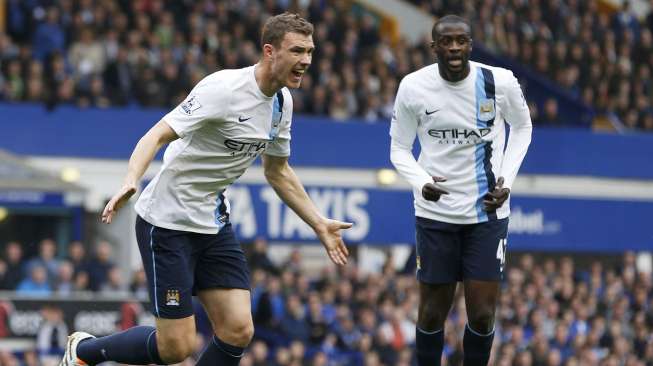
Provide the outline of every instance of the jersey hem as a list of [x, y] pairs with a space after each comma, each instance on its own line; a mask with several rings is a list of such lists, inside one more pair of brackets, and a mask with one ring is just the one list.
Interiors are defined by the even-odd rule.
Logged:
[[[477, 217], [457, 219], [446, 216], [436, 214], [436, 213], [415, 209], [415, 216], [423, 218], [442, 222], [452, 224], [473, 224], [482, 223], [490, 220], [479, 221]], [[497, 211], [497, 219], [503, 219], [509, 216], [509, 209], [505, 212], [501, 212]]]
[[180, 231], [196, 233], [203, 234], [216, 234], [219, 232], [219, 228], [216, 225], [215, 229], [209, 229], [191, 228], [181, 225], [170, 223], [165, 223], [158, 222], [147, 215], [143, 215], [136, 210], [137, 214], [145, 221], [154, 226], [166, 229]]
[[262, 154], [272, 156], [279, 157], [290, 157], [290, 154], [277, 153], [275, 152], [267, 151]]

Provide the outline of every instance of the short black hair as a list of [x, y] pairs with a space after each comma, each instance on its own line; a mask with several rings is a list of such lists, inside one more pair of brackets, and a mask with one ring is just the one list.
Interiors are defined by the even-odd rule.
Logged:
[[437, 34], [437, 29], [440, 25], [445, 24], [451, 24], [462, 23], [466, 25], [471, 33], [471, 26], [469, 22], [464, 18], [457, 15], [446, 15], [436, 21], [432, 29], [432, 38], [435, 42]]

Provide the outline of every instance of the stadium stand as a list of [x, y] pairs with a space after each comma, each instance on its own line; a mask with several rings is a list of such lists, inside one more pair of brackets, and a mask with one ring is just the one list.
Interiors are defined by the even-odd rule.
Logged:
[[[0, 100], [13, 101], [45, 102], [51, 108], [59, 104], [100, 107], [130, 105], [171, 107], [179, 102], [199, 79], [215, 70], [240, 67], [256, 63], [261, 21], [271, 14], [290, 9], [300, 11], [315, 24], [315, 41], [318, 46], [309, 76], [304, 79], [303, 88], [295, 92], [296, 112], [327, 116], [342, 122], [354, 116], [372, 122], [389, 119], [398, 81], [407, 73], [433, 61], [427, 40], [414, 47], [391, 39], [379, 32], [375, 18], [368, 14], [356, 16], [343, 1], [310, 1], [304, 7], [285, 2], [222, 2], [104, 1], [100, 2], [63, 0], [54, 4], [50, 1], [8, 2], [9, 21], [6, 34], [0, 34]], [[510, 62], [524, 65], [556, 83], [562, 93], [570, 93], [578, 103], [591, 107], [599, 115], [616, 115], [630, 129], [653, 130], [652, 92], [653, 42], [651, 21], [640, 23], [627, 7], [611, 14], [598, 7], [597, 2], [444, 1], [412, 1], [423, 9], [437, 16], [447, 13], [460, 13], [472, 20], [474, 41], [491, 52]], [[559, 126], [572, 123], [560, 114], [556, 94], [544, 100], [529, 100], [535, 125]]]
[[[410, 267], [398, 270], [392, 266], [390, 256], [379, 272], [366, 273], [353, 264], [338, 270], [330, 266], [318, 274], [308, 268], [297, 251], [288, 257], [288, 262], [273, 263], [268, 256], [265, 240], [260, 239], [246, 246], [252, 273], [253, 312], [257, 326], [255, 339], [240, 365], [411, 365], [414, 357], [410, 347], [413, 343], [418, 289]], [[621, 365], [636, 366], [653, 364], [653, 280], [650, 263], [638, 262], [634, 252], [626, 252], [620, 261], [583, 260], [582, 266], [569, 256], [551, 256], [541, 261], [530, 254], [518, 254], [511, 257], [498, 312], [497, 334], [493, 350], [493, 365]], [[73, 276], [72, 264], [80, 259], [70, 258], [56, 263], [57, 276], [48, 279], [53, 292], [44, 293], [35, 287], [31, 295], [38, 297], [56, 293], [67, 296], [81, 295], [91, 290], [79, 278], [94, 265], [78, 267]], [[461, 342], [466, 320], [463, 297], [459, 293], [447, 325], [445, 356], [449, 365], [457, 365], [461, 359]], [[42, 260], [41, 256], [21, 260], [16, 243], [8, 245], [0, 264], [0, 281], [5, 289], [10, 289], [19, 271], [25, 279], [31, 262]], [[144, 299], [142, 271], [135, 271], [133, 281], [113, 279], [110, 273], [97, 287], [97, 294], [120, 296], [129, 288], [128, 297]], [[29, 366], [29, 349], [26, 361], [22, 352], [2, 354], [3, 359], [19, 358]], [[211, 330], [201, 325], [199, 331], [210, 334]], [[84, 264], [104, 259], [81, 259]], [[43, 351], [36, 354], [42, 357], [52, 353]], [[98, 258], [108, 254], [99, 249]]]
[[[6, 33], [0, 32], [0, 103], [41, 103], [52, 109], [65, 105], [86, 108], [173, 107], [199, 79], [216, 70], [253, 64], [258, 58], [259, 28], [266, 17], [289, 9], [301, 12], [315, 24], [316, 55], [301, 88], [294, 91], [296, 113], [325, 117], [337, 122], [362, 121], [370, 123], [388, 122], [399, 80], [408, 73], [433, 61], [427, 40], [416, 46], [394, 41], [378, 31], [374, 16], [352, 13], [348, 1], [328, 0], [295, 1], [87, 0], [8, 0]], [[246, 366], [348, 365], [383, 366], [415, 364], [413, 346], [418, 290], [410, 262], [402, 270], [393, 267], [389, 256], [379, 272], [365, 272], [354, 262], [340, 271], [332, 267], [316, 274], [296, 251], [284, 262], [272, 262], [265, 239], [245, 245], [252, 274], [252, 289], [256, 336], [240, 364]], [[498, 322], [491, 364], [505, 366], [653, 366], [653, 276], [650, 260], [638, 261], [636, 254], [627, 251], [621, 259], [550, 255], [541, 257], [523, 253], [511, 254], [498, 311]], [[561, 94], [570, 95], [598, 115], [616, 116], [627, 128], [653, 132], [653, 12], [639, 21], [627, 6], [616, 11], [592, 1], [442, 0], [409, 0], [423, 10], [436, 16], [454, 12], [472, 19], [474, 42], [505, 62], [516, 64], [554, 83]], [[52, 257], [52, 239], [44, 237], [33, 242], [0, 242], [0, 291], [4, 291], [0, 303], [0, 342], [10, 337], [37, 339], [26, 347], [0, 348], [0, 365], [55, 365], [62, 350], [61, 309], [54, 306], [40, 310], [45, 321], [37, 330], [28, 327], [36, 321], [23, 316], [25, 334], [11, 334], [8, 316], [22, 304], [12, 298], [43, 300], [60, 297], [79, 299], [80, 309], [105, 298], [130, 299], [117, 303], [122, 315], [118, 327], [126, 327], [144, 314], [148, 296], [142, 268], [126, 276], [115, 268], [119, 262], [111, 243], [72, 242], [65, 247], [66, 256]], [[446, 327], [446, 365], [460, 365], [465, 322], [464, 301], [459, 293]], [[549, 98], [529, 101], [535, 126], [559, 127], [576, 124], [563, 114], [555, 93]], [[567, 160], [550, 162], [547, 148], [534, 163], [541, 173], [552, 166], [567, 165], [579, 175], [594, 175], [595, 171], [581, 171]], [[608, 146], [602, 135], [592, 141], [584, 135], [571, 139], [573, 146]], [[562, 151], [564, 141], [541, 134], [537, 142]], [[206, 319], [198, 320], [198, 330], [207, 336]], [[650, 179], [650, 173], [638, 170], [634, 179]], [[633, 142], [611, 140], [610, 149]], [[641, 154], [629, 160], [643, 166]], [[613, 166], [630, 164], [613, 160]]]
[[[436, 1], [410, 0], [423, 10], [437, 16], [456, 11], [472, 20], [474, 40], [492, 52], [513, 62], [529, 66], [531, 70], [556, 82], [561, 89], [571, 93], [584, 104], [592, 107], [600, 114], [615, 113], [628, 128], [648, 130], [653, 129], [653, 100], [651, 70], [653, 66], [653, 11], [644, 19], [639, 20], [626, 1], [621, 9], [612, 9], [597, 1], [480, 1]], [[530, 104], [535, 125], [547, 125], [560, 126], [562, 122], [556, 111], [556, 100], [551, 98], [541, 105]]]

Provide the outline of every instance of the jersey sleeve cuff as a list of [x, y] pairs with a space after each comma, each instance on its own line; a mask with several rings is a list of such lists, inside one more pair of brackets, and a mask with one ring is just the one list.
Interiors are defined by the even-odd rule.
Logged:
[[177, 124], [173, 118], [170, 118], [170, 114], [167, 115], [163, 117], [163, 119], [170, 128], [176, 133], [179, 138], [182, 138], [186, 136], [186, 134], [184, 130]]

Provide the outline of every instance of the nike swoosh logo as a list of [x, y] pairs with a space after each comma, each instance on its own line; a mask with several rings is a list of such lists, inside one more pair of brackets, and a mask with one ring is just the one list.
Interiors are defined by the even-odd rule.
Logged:
[[425, 110], [427, 111], [425, 111], [426, 115], [430, 115], [440, 110], [441, 109], [436, 109], [432, 111]]
[[248, 120], [252, 118], [252, 117], [247, 118], [243, 117], [239, 117], [238, 120], [239, 122], [243, 122]]

